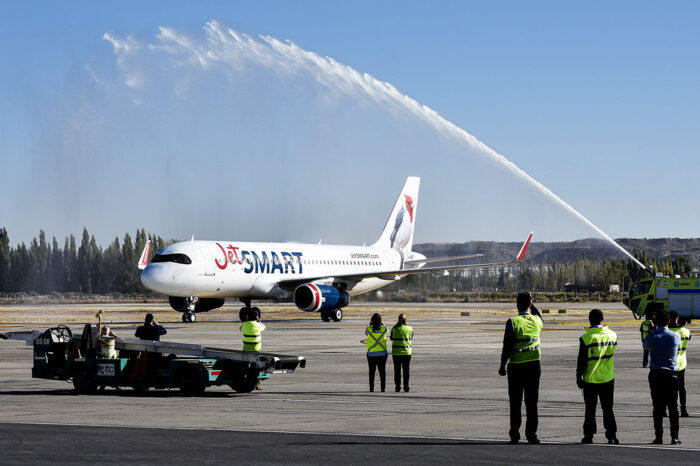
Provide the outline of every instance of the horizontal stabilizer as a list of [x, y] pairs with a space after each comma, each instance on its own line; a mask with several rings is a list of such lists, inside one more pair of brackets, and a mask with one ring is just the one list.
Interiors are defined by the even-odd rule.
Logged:
[[447, 261], [451, 261], [478, 257], [482, 257], [484, 254], [470, 254], [472, 255], [453, 256], [433, 258], [429, 258], [412, 260], [408, 260], [404, 261], [404, 264], [410, 265], [427, 263], [431, 263]]

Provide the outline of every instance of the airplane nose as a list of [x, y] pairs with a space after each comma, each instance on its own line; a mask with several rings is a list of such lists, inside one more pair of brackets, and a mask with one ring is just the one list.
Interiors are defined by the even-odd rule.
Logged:
[[141, 272], [141, 279], [142, 283], [145, 287], [149, 289], [157, 292], [161, 292], [160, 287], [161, 289], [162, 279], [161, 281], [162, 271], [158, 269], [160, 268], [149, 265]]

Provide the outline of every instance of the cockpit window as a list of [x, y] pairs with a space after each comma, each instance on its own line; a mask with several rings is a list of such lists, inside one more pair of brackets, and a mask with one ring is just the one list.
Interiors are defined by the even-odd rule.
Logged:
[[183, 254], [157, 254], [150, 263], [165, 262], [172, 262], [182, 264], [192, 264], [191, 259], [187, 255]]

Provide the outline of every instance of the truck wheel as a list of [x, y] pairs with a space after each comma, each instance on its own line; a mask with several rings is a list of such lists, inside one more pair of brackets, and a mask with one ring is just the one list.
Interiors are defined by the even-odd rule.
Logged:
[[179, 388], [182, 394], [186, 396], [200, 396], [205, 390], [206, 386], [202, 383], [198, 374], [192, 369], [185, 369], [180, 372], [179, 377]]
[[255, 390], [256, 386], [258, 382], [258, 371], [250, 369], [244, 369], [237, 374], [232, 383], [231, 386], [236, 392], [241, 393], [249, 393]]
[[94, 393], [97, 388], [97, 384], [92, 375], [90, 371], [85, 367], [79, 367], [73, 377], [73, 384], [75, 389], [77, 393], [82, 394], [87, 394]]

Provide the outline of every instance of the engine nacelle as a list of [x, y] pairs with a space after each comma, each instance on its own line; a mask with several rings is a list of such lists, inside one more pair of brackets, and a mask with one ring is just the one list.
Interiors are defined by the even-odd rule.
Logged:
[[329, 285], [318, 285], [309, 283], [297, 287], [294, 292], [294, 303], [300, 310], [308, 312], [319, 312], [323, 310], [332, 310], [341, 308], [347, 306], [350, 301], [350, 297], [349, 293]]
[[[222, 298], [198, 298], [194, 304], [194, 310], [191, 311], [196, 313], [205, 312], [218, 308], [224, 305], [225, 300]], [[169, 297], [169, 305], [175, 310], [181, 312], [188, 312], [188, 305], [191, 301], [191, 298], [179, 297], [171, 297]]]

